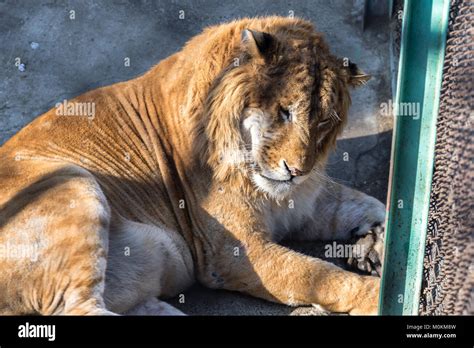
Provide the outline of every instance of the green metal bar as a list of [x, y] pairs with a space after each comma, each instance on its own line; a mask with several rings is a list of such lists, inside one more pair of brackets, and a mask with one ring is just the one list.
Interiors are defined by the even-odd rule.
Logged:
[[386, 227], [385, 256], [380, 299], [379, 313], [383, 315], [417, 315], [423, 272], [423, 262], [434, 155], [434, 148], [436, 137], [436, 121], [438, 112], [449, 10], [449, 0], [405, 0], [397, 90], [394, 106], [395, 125], [393, 136], [388, 205], [388, 217]]

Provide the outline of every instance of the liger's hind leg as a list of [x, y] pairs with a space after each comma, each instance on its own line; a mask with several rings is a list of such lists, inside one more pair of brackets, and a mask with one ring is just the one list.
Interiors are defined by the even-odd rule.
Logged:
[[[0, 289], [8, 303], [6, 310], [16, 314], [37, 313], [47, 315], [56, 314], [77, 315], [112, 314], [105, 309], [103, 297], [106, 263], [108, 248], [108, 233], [110, 212], [107, 201], [94, 177], [83, 169], [75, 166], [36, 162], [29, 167], [30, 174], [32, 165], [36, 166], [35, 176], [23, 177], [2, 174], [2, 181], [7, 185], [17, 185], [8, 198], [2, 202], [0, 213], [0, 244], [8, 243], [9, 250], [18, 249], [30, 251], [21, 257], [5, 257], [0, 260], [0, 278], [2, 282]], [[15, 173], [23, 173], [20, 168]], [[24, 163], [18, 163], [19, 168]]]

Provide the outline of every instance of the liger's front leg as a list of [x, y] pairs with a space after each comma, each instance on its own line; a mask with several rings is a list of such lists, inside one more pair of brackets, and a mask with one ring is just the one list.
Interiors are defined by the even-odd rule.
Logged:
[[[291, 228], [291, 233], [287, 235], [292, 239], [308, 241], [323, 241], [343, 243], [342, 247], [352, 245], [352, 253], [345, 256], [352, 266], [366, 272], [380, 275], [383, 258], [385, 207], [380, 201], [366, 194], [337, 183], [329, 182], [323, 186], [315, 197], [314, 201], [308, 202], [295, 199], [294, 228]], [[299, 210], [305, 211], [306, 215], [300, 214]], [[297, 221], [298, 217], [305, 221]], [[309, 205], [311, 209], [304, 207]]]
[[[227, 204], [232, 203], [232, 209], [214, 204], [209, 212], [219, 223], [221, 230], [212, 232], [218, 247], [206, 251], [206, 266], [199, 268], [199, 278], [206, 286], [243, 292], [259, 298], [294, 306], [315, 304], [333, 312], [347, 312], [351, 314], [377, 314], [379, 279], [371, 276], [364, 276], [343, 270], [331, 263], [299, 253], [270, 241], [269, 234], [261, 218], [246, 205], [227, 201]], [[215, 197], [214, 203], [218, 203], [221, 198]]]
[[301, 254], [279, 245], [250, 235], [240, 247], [241, 251], [239, 257], [231, 252], [218, 255], [220, 260], [213, 274], [221, 279], [218, 287], [242, 292], [271, 301], [278, 302], [293, 306], [300, 305], [319, 305], [325, 309], [334, 312], [346, 312], [352, 314], [377, 314], [379, 279], [375, 277], [359, 275], [342, 269], [328, 262]]

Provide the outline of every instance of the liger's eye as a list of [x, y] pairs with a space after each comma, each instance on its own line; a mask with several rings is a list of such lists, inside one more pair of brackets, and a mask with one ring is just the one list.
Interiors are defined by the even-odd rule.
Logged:
[[280, 115], [283, 119], [285, 121], [291, 122], [292, 120], [291, 112], [289, 110], [282, 107], [280, 107], [279, 111]]

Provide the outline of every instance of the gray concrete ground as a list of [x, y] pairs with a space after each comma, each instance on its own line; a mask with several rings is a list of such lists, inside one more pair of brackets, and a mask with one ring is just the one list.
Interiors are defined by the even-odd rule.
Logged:
[[[392, 118], [380, 114], [380, 104], [388, 101], [391, 95], [390, 84], [388, 26], [379, 26], [368, 31], [361, 31], [363, 0], [251, 0], [227, 1], [211, 0], [110, 1], [0, 0], [0, 145], [34, 118], [64, 99], [71, 98], [93, 88], [129, 79], [141, 74], [165, 57], [178, 50], [190, 38], [207, 26], [245, 16], [282, 15], [295, 15], [311, 20], [326, 37], [334, 52], [355, 62], [373, 78], [367, 85], [354, 92], [349, 124], [338, 143], [338, 149], [331, 158], [328, 170], [331, 176], [339, 181], [368, 193], [384, 201], [386, 196], [390, 150]], [[291, 308], [224, 291], [213, 291], [196, 286], [185, 293], [184, 305], [174, 298], [171, 302], [188, 314], [204, 315], [229, 314], [257, 315], [320, 314], [313, 308]], [[321, 255], [321, 245], [313, 243], [291, 246], [314, 255]], [[131, 66], [124, 64], [128, 58]]]

